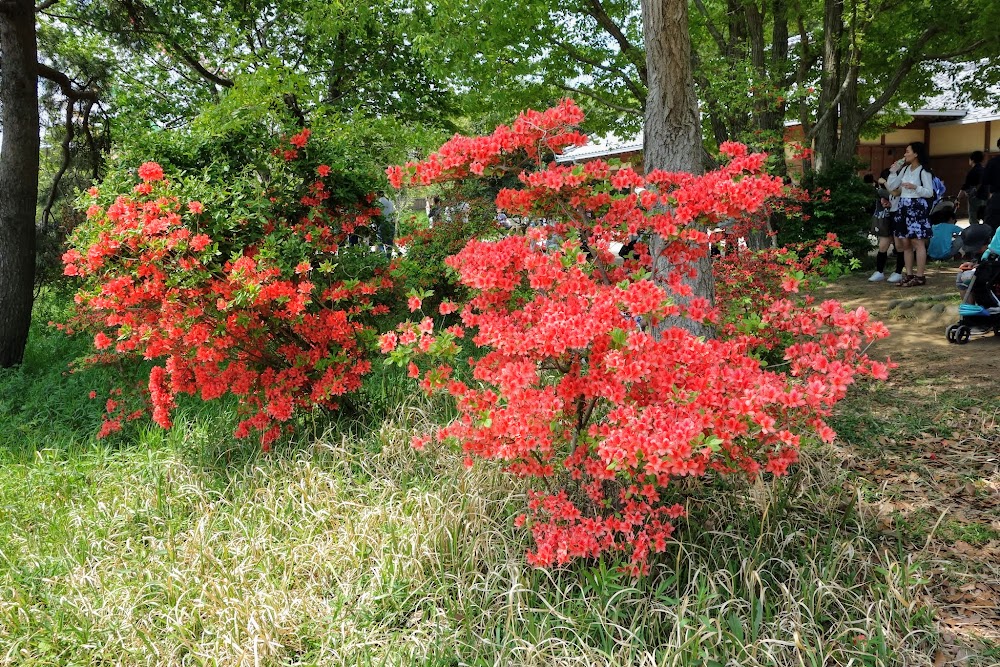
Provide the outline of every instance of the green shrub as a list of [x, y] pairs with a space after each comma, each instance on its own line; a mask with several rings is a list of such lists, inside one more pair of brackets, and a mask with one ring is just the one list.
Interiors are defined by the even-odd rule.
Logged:
[[831, 162], [819, 171], [806, 171], [800, 184], [808, 195], [800, 216], [790, 216], [779, 224], [777, 229], [779, 245], [820, 241], [829, 233], [836, 234], [843, 247], [855, 257], [863, 257], [872, 248], [868, 233], [870, 222], [869, 208], [873, 197], [872, 190], [858, 175], [858, 165], [856, 161], [843, 162]]

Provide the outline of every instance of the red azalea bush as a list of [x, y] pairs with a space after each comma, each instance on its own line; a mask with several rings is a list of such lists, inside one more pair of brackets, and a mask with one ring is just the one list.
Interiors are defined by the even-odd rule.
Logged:
[[[789, 293], [804, 293], [821, 281], [838, 278], [857, 266], [857, 260], [850, 258], [834, 233], [813, 244], [795, 244], [752, 251], [742, 247], [740, 234], [755, 226], [734, 225], [723, 233], [726, 251], [714, 259], [715, 286], [717, 302], [723, 305], [721, 327], [722, 334], [727, 337], [741, 333], [755, 335], [762, 329], [761, 313], [777, 300], [786, 298]], [[764, 346], [773, 347], [774, 332], [766, 332], [758, 338]], [[803, 302], [810, 304], [814, 301], [810, 296], [802, 296]]]
[[[371, 317], [387, 310], [378, 298], [393, 285], [382, 266], [366, 264], [365, 253], [345, 249], [346, 235], [363, 227], [378, 213], [350, 178], [309, 160], [310, 131], [305, 129], [288, 138], [265, 158], [266, 166], [246, 180], [258, 191], [253, 209], [222, 199], [215, 211], [190, 196], [191, 184], [169, 181], [160, 165], [149, 161], [138, 168], [139, 182], [129, 194], [104, 194], [92, 187], [86, 222], [76, 229], [64, 257], [65, 273], [83, 280], [76, 297], [78, 316], [68, 329], [94, 331], [95, 361], [140, 358], [154, 361], [148, 384], [154, 422], [169, 428], [178, 394], [191, 394], [208, 401], [229, 393], [238, 397], [245, 413], [235, 432], [238, 438], [257, 433], [266, 449], [298, 409], [335, 408], [345, 395], [359, 388], [370, 367], [365, 340], [374, 338]], [[102, 435], [120, 428], [122, 416], [110, 410]], [[262, 193], [258, 173], [268, 174]], [[231, 175], [225, 187], [235, 191]]]
[[[729, 162], [704, 176], [657, 171], [644, 175], [596, 161], [571, 166], [545, 162], [546, 155], [586, 141], [575, 129], [583, 117], [570, 101], [544, 112], [529, 112], [485, 138], [456, 137], [426, 159], [387, 171], [394, 185], [422, 185], [517, 169], [527, 155], [536, 165], [519, 173], [522, 188], [501, 190], [496, 204], [511, 214], [549, 219], [549, 225], [495, 241], [474, 240], [447, 261], [473, 296], [463, 305], [441, 303], [442, 314], [460, 308], [462, 324], [437, 331], [430, 315], [381, 336], [380, 345], [391, 361], [406, 365], [426, 391], [445, 390], [457, 403], [459, 417], [435, 432], [414, 439], [418, 448], [433, 440], [460, 445], [470, 466], [475, 457], [502, 461], [510, 473], [535, 480], [526, 513], [517, 520], [529, 526], [536, 543], [528, 562], [546, 567], [606, 553], [623, 553], [633, 574], [646, 571], [651, 555], [663, 551], [683, 508], [671, 501], [670, 481], [684, 476], [784, 474], [806, 440], [835, 438], [824, 419], [858, 376], [886, 377], [886, 366], [865, 356], [864, 346], [888, 333], [863, 310], [847, 311], [832, 300], [818, 304], [795, 298], [797, 266], [788, 266], [774, 252], [752, 256], [762, 267], [755, 313], [760, 325], [751, 333], [728, 324], [736, 287], [722, 280], [719, 306], [691, 295], [685, 276], [708, 248], [709, 230], [723, 220], [746, 220], [782, 191], [780, 181], [762, 173], [765, 157], [732, 143], [721, 147]], [[469, 334], [485, 354], [472, 365], [472, 381], [456, 380], [451, 360], [458, 349], [456, 338]], [[721, 324], [719, 338], [698, 338], [681, 327], [663, 327], [665, 317]], [[649, 239], [654, 233], [665, 241], [663, 252], [673, 270], [653, 277]], [[611, 243], [638, 239], [633, 255], [621, 262], [608, 250]], [[769, 369], [759, 358], [762, 347], [780, 355], [783, 365]], [[410, 310], [422, 309], [421, 294], [410, 297]]]

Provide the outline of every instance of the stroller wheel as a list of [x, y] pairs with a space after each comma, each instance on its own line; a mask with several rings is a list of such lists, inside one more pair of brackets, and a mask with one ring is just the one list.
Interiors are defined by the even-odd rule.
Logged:
[[947, 327], [945, 333], [947, 339], [949, 343], [956, 343], [956, 333], [959, 327], [960, 326], [956, 324], [952, 324]]
[[955, 335], [955, 339], [958, 344], [964, 344], [968, 342], [971, 336], [971, 330], [967, 325], [962, 325], [957, 328]]

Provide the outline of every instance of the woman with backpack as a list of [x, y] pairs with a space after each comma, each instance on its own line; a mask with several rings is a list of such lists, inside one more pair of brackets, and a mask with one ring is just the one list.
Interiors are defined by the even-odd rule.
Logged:
[[891, 166], [887, 186], [890, 191], [900, 190], [899, 212], [894, 222], [893, 231], [897, 249], [903, 253], [905, 274], [903, 280], [898, 283], [898, 287], [913, 287], [926, 285], [925, 271], [927, 256], [927, 241], [932, 235], [932, 226], [928, 216], [931, 198], [935, 197], [933, 175], [927, 167], [928, 155], [924, 142], [913, 142], [906, 147], [903, 157]]

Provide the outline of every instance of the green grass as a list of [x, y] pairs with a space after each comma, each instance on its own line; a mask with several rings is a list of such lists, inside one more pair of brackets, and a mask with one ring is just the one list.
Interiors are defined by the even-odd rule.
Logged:
[[[588, 665], [642, 666], [735, 665], [926, 665], [936, 640], [921, 567], [903, 550], [890, 548], [859, 510], [859, 493], [829, 452], [812, 452], [792, 477], [772, 482], [677, 485], [691, 515], [649, 577], [636, 580], [618, 573], [612, 564], [586, 563], [555, 571], [534, 570], [524, 563], [530, 537], [512, 525], [524, 502], [523, 488], [490, 465], [462, 466], [460, 453], [436, 446], [421, 454], [408, 447], [410, 435], [439, 421], [447, 408], [415, 397], [391, 374], [373, 378], [353, 415], [307, 420], [297, 438], [265, 456], [252, 444], [234, 442], [232, 404], [186, 404], [169, 432], [139, 424], [111, 441], [94, 441], [102, 410], [85, 394], [113, 388], [122, 378], [104, 369], [63, 376], [61, 367], [84, 350], [82, 344], [36, 328], [25, 367], [0, 376], [0, 665]], [[882, 428], [858, 415], [849, 427], [855, 435]]]

